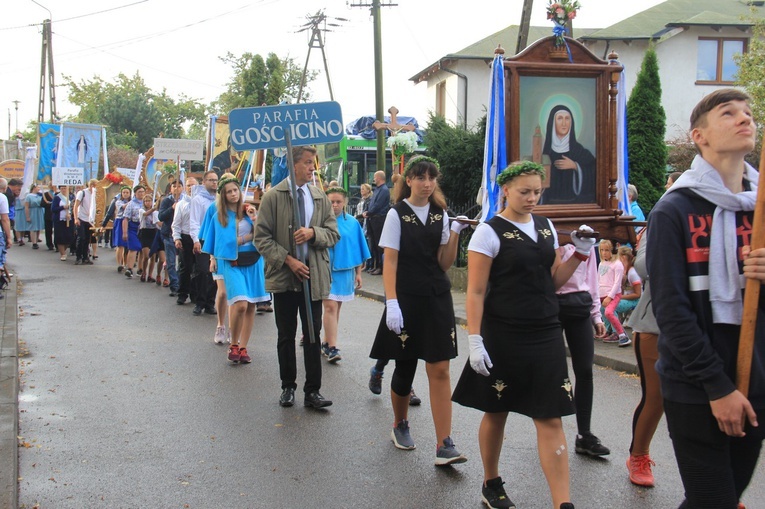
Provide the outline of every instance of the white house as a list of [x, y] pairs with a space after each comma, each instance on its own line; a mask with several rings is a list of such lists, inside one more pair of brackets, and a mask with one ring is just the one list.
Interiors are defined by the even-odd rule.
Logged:
[[[663, 105], [667, 116], [667, 140], [680, 136], [688, 129], [690, 112], [699, 99], [716, 89], [733, 86], [736, 69], [732, 55], [747, 51], [751, 30], [751, 16], [765, 17], [765, 0], [668, 0], [604, 29], [585, 29], [574, 26], [574, 36], [598, 56], [605, 59], [609, 51], [615, 51], [625, 68], [627, 94], [634, 85], [644, 54], [649, 44], [654, 43], [659, 61]], [[510, 26], [454, 54], [446, 55], [411, 78], [414, 83], [426, 82], [432, 111], [453, 123], [472, 127], [485, 114], [489, 88], [490, 64], [496, 47], [500, 43], [509, 57], [515, 50], [519, 26]], [[528, 40], [532, 41], [551, 35], [550, 27], [531, 27]]]

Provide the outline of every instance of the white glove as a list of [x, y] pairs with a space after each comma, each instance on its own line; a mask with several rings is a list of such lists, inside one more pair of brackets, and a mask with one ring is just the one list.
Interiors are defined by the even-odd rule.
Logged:
[[459, 215], [461, 216], [456, 216], [455, 220], [452, 221], [450, 227], [451, 230], [459, 235], [462, 231], [470, 225], [466, 223], [463, 223], [457, 220], [468, 220], [469, 218], [463, 215]]
[[470, 334], [468, 337], [470, 350], [469, 361], [472, 369], [477, 373], [484, 376], [489, 376], [490, 374], [489, 369], [493, 367], [493, 365], [487, 352], [484, 345], [482, 336], [477, 334]]
[[578, 230], [572, 231], [570, 235], [572, 242], [576, 248], [576, 252], [582, 255], [589, 257], [592, 249], [596, 242], [595, 238], [582, 238], [578, 237], [577, 233], [578, 231], [595, 232], [592, 228], [586, 225], [581, 225]]
[[386, 300], [386, 324], [389, 329], [399, 335], [404, 327], [403, 317], [397, 299]]

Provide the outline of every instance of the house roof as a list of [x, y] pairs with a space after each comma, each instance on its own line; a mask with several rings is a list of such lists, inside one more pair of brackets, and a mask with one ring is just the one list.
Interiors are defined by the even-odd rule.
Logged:
[[[491, 61], [494, 57], [495, 49], [500, 45], [505, 49], [508, 56], [515, 53], [520, 25], [511, 25], [454, 53], [447, 54], [413, 76], [408, 80], [418, 83], [425, 80], [443, 66], [447, 66], [455, 60], [469, 60], [474, 59]], [[552, 35], [552, 26], [530, 26], [528, 36], [529, 44], [534, 41]], [[587, 28], [581, 28], [574, 26], [574, 36], [578, 38], [585, 34], [589, 34], [599, 29]]]
[[743, 18], [751, 16], [753, 8], [757, 16], [765, 15], [764, 1], [753, 0], [667, 0], [606, 28], [587, 34], [578, 38], [584, 41], [591, 40], [616, 40], [659, 39], [674, 27], [695, 26], [728, 26], [747, 27], [753, 24]]

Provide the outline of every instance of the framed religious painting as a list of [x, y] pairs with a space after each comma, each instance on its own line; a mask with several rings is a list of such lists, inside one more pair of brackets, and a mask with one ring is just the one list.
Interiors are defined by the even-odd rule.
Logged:
[[564, 52], [554, 36], [538, 40], [519, 54], [505, 60], [505, 109], [507, 161], [531, 160], [543, 164], [547, 176], [537, 213], [552, 218], [556, 226], [572, 224], [574, 228], [585, 222], [606, 231], [609, 237], [628, 241], [634, 238], [622, 224], [624, 212], [618, 209], [616, 149], [617, 86], [622, 70], [616, 55], [610, 55], [608, 61], [599, 58], [574, 39], [566, 38]]

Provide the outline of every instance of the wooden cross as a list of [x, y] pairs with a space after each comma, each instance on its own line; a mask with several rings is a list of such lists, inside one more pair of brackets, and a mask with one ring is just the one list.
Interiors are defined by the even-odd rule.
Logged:
[[415, 129], [414, 125], [408, 124], [402, 125], [398, 123], [397, 116], [399, 111], [395, 106], [391, 106], [388, 111], [390, 115], [390, 122], [386, 123], [377, 120], [371, 125], [375, 130], [386, 129], [391, 131], [395, 135], [402, 131], [414, 131]]

